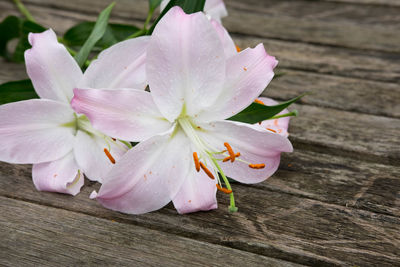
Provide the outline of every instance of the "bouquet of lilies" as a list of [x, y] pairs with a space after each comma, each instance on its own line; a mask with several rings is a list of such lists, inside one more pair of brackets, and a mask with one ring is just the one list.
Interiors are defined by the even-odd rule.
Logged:
[[[296, 111], [289, 112], [286, 108], [302, 96], [280, 104], [273, 100], [259, 96], [274, 77], [274, 69], [279, 61], [267, 54], [263, 44], [240, 50], [220, 22], [227, 13], [222, 0], [150, 0], [148, 16], [142, 29], [126, 25], [109, 24], [108, 19], [114, 3], [102, 11], [95, 23], [85, 22], [72, 27], [63, 37], [57, 37], [54, 31], [37, 24], [21, 2], [16, 1], [25, 19], [9, 16], [0, 25], [0, 29], [10, 28], [17, 20], [20, 33], [2, 39], [0, 45], [2, 56], [18, 61], [21, 50], [30, 80], [5, 83], [0, 86], [1, 103], [0, 110], [0, 161], [18, 164], [33, 164], [32, 173], [33, 183], [38, 190], [77, 195], [84, 183], [84, 178], [101, 183], [100, 191], [91, 193], [90, 198], [96, 199], [106, 208], [130, 214], [140, 214], [160, 209], [171, 201], [180, 214], [217, 208], [216, 192], [220, 191], [230, 196], [230, 212], [237, 212], [231, 180], [247, 184], [263, 182], [276, 171], [279, 165], [281, 152], [292, 152], [287, 130], [290, 117], [298, 115]], [[5, 44], [13, 38], [21, 38], [15, 51], [12, 55]], [[160, 7], [161, 13], [153, 20], [153, 13]]]

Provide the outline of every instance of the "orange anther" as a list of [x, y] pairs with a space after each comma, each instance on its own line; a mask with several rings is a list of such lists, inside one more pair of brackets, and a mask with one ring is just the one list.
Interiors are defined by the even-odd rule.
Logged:
[[264, 102], [258, 99], [255, 99], [254, 102], [260, 104], [265, 105]]
[[195, 165], [196, 171], [199, 172], [200, 170], [200, 165], [198, 157], [197, 152], [193, 152], [193, 157]]
[[272, 132], [277, 133], [276, 131], [270, 128], [265, 128], [268, 130]]
[[104, 152], [109, 159], [112, 164], [115, 164], [115, 160], [112, 156], [108, 149], [106, 148], [104, 148]]
[[228, 194], [232, 193], [232, 190], [230, 190], [226, 188], [221, 187], [219, 184], [216, 184], [217, 189], [224, 193]]
[[265, 164], [249, 164], [249, 167], [255, 169], [261, 169], [265, 167]]
[[274, 121], [274, 125], [277, 126], [278, 126], [278, 119], [275, 119]]
[[203, 170], [211, 179], [215, 179], [213, 174], [211, 172], [202, 162], [199, 162], [200, 165]]
[[241, 51], [240, 47], [236, 45], [236, 49], [238, 53], [239, 52]]
[[244, 69], [242, 70], [247, 71], [247, 68], [245, 67], [242, 68]]
[[230, 143], [225, 142], [224, 145], [226, 147], [228, 152], [230, 156], [231, 162], [234, 162], [235, 158], [235, 154], [233, 150], [229, 144]]
[[[227, 161], [231, 160], [231, 157], [229, 156], [225, 158], [224, 157], [223, 162], [227, 162]], [[241, 155], [240, 152], [239, 152], [235, 154], [235, 158], [240, 156]]]

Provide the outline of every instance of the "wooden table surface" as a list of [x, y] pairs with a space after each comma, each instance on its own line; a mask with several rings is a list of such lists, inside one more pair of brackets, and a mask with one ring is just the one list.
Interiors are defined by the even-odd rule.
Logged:
[[[323, 0], [317, 1], [295, 0], [226, 0], [229, 16], [222, 21], [240, 47], [253, 46], [260, 42], [264, 43], [268, 52], [280, 60], [278, 71], [287, 73], [271, 83], [264, 95], [283, 101], [306, 91], [315, 92], [294, 105], [301, 115], [291, 120], [290, 131], [295, 152], [283, 155], [280, 169], [273, 177], [257, 185], [234, 185], [239, 212], [232, 214], [227, 212], [228, 198], [219, 193], [219, 210], [179, 216], [171, 205], [152, 213], [139, 216], [127, 215], [108, 210], [87, 197], [99, 185], [88, 181], [80, 194], [75, 197], [60, 194], [37, 192], [31, 180], [31, 166], [0, 163], [0, 265], [21, 266], [139, 265], [266, 266], [290, 266], [303, 265], [326, 266], [400, 266], [400, 42], [400, 0]], [[26, 5], [39, 22], [60, 34], [79, 21], [94, 18], [111, 0], [25, 0]], [[147, 9], [147, 0], [120, 0], [114, 9], [111, 21], [142, 25]], [[24, 65], [6, 62], [0, 59], [0, 82], [26, 78]], [[11, 1], [0, 0], [0, 20], [10, 14], [18, 14]]]

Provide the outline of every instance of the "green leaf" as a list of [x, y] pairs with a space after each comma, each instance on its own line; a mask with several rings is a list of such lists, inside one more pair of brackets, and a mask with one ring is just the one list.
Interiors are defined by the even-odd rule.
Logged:
[[17, 101], [25, 100], [29, 99], [38, 98], [37, 94], [36, 93], [30, 80], [26, 79], [27, 80], [14, 81], [5, 83], [0, 85], [0, 104], [4, 104]]
[[151, 13], [153, 11], [161, 4], [162, 0], [149, 0], [149, 9]]
[[[133, 33], [139, 31], [140, 29], [134, 26], [121, 24], [109, 24], [103, 36], [94, 46], [93, 50], [102, 50], [119, 42], [124, 40]], [[85, 42], [88, 38], [90, 34], [93, 30], [95, 22], [83, 22], [76, 25], [71, 28], [65, 33], [63, 37], [63, 41], [67, 46], [74, 47], [81, 47]]]
[[24, 20], [22, 24], [21, 30], [21, 34], [17, 45], [13, 55], [13, 61], [18, 62], [24, 62], [24, 51], [32, 47], [31, 46], [28, 41], [28, 35], [30, 32], [35, 33], [39, 33], [44, 31], [47, 29], [42, 26], [34, 22], [28, 20]]
[[174, 6], [179, 6], [188, 14], [195, 13], [201, 11], [203, 11], [205, 3], [205, 0], [171, 0], [164, 9], [147, 32], [148, 35], [151, 35], [154, 30], [154, 29], [157, 24], [166, 13]]
[[0, 55], [7, 58], [9, 57], [7, 50], [7, 43], [11, 40], [17, 38], [21, 35], [21, 30], [22, 20], [19, 18], [15, 16], [7, 16], [0, 24]]
[[112, 3], [105, 9], [101, 12], [89, 36], [78, 53], [75, 57], [76, 60], [79, 66], [82, 67], [86, 61], [91, 51], [97, 42], [98, 41], [102, 38], [106, 31], [108, 23], [108, 20], [113, 7], [114, 7], [115, 3]]
[[273, 106], [267, 106], [253, 102], [252, 104], [239, 113], [232, 117], [227, 120], [243, 122], [252, 124], [266, 120], [271, 118], [301, 98], [308, 93], [304, 93], [304, 94], [283, 103]]

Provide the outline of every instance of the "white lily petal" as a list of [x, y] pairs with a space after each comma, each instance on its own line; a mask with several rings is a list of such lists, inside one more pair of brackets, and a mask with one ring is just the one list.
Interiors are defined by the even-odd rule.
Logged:
[[102, 90], [96, 89], [74, 89], [75, 95], [71, 103], [76, 112], [85, 114], [95, 128], [110, 136], [123, 140], [136, 141], [142, 141], [151, 137], [157, 134], [165, 132], [172, 127], [172, 124], [164, 118], [158, 110], [149, 92], [131, 89]]
[[66, 104], [51, 100], [35, 99], [6, 104], [0, 106], [0, 161], [4, 161], [12, 163], [38, 163], [51, 161], [59, 159], [72, 150], [73, 141], [75, 132], [74, 123], [75, 119], [73, 110]]
[[79, 168], [75, 160], [72, 151], [60, 159], [54, 161], [36, 164], [33, 165], [32, 172], [33, 181], [37, 190], [41, 191], [45, 191], [62, 193], [74, 195], [78, 194], [80, 190], [84, 183], [84, 179], [83, 175], [79, 170]]
[[145, 70], [146, 51], [150, 38], [149, 36], [144, 36], [120, 42], [101, 52], [96, 60], [91, 63], [85, 72], [83, 78], [77, 87], [82, 88], [102, 88], [106, 89], [123, 88], [131, 88], [144, 90], [147, 84]]
[[74, 154], [80, 168], [90, 180], [102, 182], [107, 178], [107, 174], [111, 169], [113, 165], [112, 163], [103, 150], [106, 148], [109, 152], [114, 160], [118, 161], [123, 154], [127, 151], [127, 147], [119, 141], [113, 141], [110, 137], [93, 135], [83, 131], [78, 131], [74, 143]]
[[176, 132], [153, 137], [140, 143], [125, 154], [107, 176], [96, 198], [101, 204], [110, 209], [132, 214], [139, 214], [148, 212], [159, 209], [164, 206], [173, 199], [181, 187], [187, 177], [189, 169], [189, 164], [192, 163], [189, 151], [190, 146], [188, 140], [180, 130]]
[[46, 31], [41, 33], [30, 33], [28, 37], [29, 42], [32, 46], [32, 48], [25, 51], [25, 59], [28, 76], [30, 77], [37, 93], [41, 98], [50, 99], [69, 103], [72, 98], [73, 94], [72, 90], [75, 88], [83, 76], [82, 72], [76, 62], [63, 45], [58, 43], [56, 35], [52, 29]]
[[[227, 176], [243, 183], [258, 183], [268, 178], [276, 171], [279, 166], [280, 156], [281, 152], [292, 152], [293, 148], [290, 142], [287, 138], [275, 133], [263, 129], [256, 125], [251, 125], [237, 122], [227, 121], [223, 121], [200, 125], [204, 131], [199, 131], [199, 135], [207, 142], [216, 149], [220, 151], [225, 150], [224, 143], [227, 141], [235, 152], [240, 152], [240, 157], [232, 163], [231, 161], [221, 163], [221, 167]], [[261, 169], [253, 169], [248, 167], [249, 163], [253, 164], [265, 164], [265, 168]], [[241, 162], [242, 159], [248, 163]]]
[[223, 48], [218, 35], [209, 21], [202, 12], [186, 15], [180, 7], [173, 7], [157, 25], [153, 33], [147, 52], [146, 69], [150, 88], [154, 101], [163, 115], [172, 122], [180, 115], [185, 104], [186, 114], [194, 115], [214, 102], [222, 88], [225, 75], [225, 61]]

